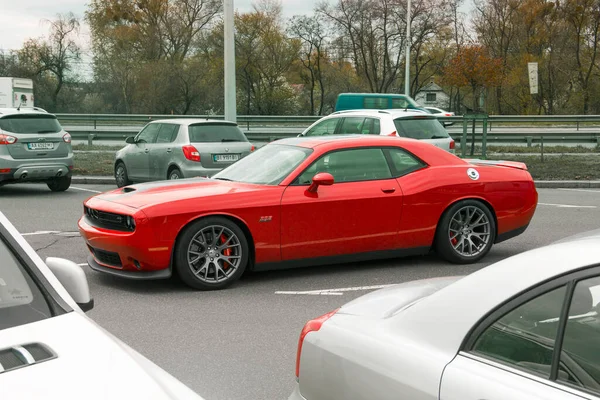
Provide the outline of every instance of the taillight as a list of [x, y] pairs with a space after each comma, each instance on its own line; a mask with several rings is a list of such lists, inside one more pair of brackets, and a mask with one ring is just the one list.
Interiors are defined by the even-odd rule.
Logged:
[[456, 141], [452, 140], [450, 142], [449, 148], [451, 149], [455, 149], [455, 142]]
[[63, 141], [66, 143], [71, 143], [72, 138], [70, 134], [69, 133], [65, 133], [67, 134], [63, 135]]
[[197, 162], [200, 162], [200, 155], [198, 151], [194, 146], [190, 145], [187, 145], [182, 147], [183, 152], [186, 159]]
[[390, 136], [397, 136], [397, 131], [395, 131], [391, 133]]
[[298, 343], [296, 365], [296, 377], [298, 377], [299, 379], [300, 361], [302, 348], [304, 339], [308, 333], [317, 331], [322, 327], [323, 323], [333, 316], [339, 309], [335, 310], [330, 312], [307, 322], [301, 331]]
[[252, 145], [250, 151], [251, 152], [253, 152], [255, 149], [255, 147], [256, 146]]
[[17, 138], [9, 135], [1, 134], [0, 135], [0, 145], [6, 145], [13, 144], [17, 142]]

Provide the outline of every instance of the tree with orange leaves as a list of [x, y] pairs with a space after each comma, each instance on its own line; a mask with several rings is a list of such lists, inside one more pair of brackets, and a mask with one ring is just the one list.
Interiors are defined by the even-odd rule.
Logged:
[[457, 55], [451, 59], [448, 65], [444, 70], [444, 77], [446, 84], [459, 88], [464, 87], [470, 87], [473, 95], [473, 109], [478, 109], [477, 100], [482, 90], [488, 88], [497, 86], [501, 84], [503, 78], [502, 73], [502, 60], [497, 58], [493, 58], [488, 55], [483, 47], [479, 45], [472, 45], [461, 48]]

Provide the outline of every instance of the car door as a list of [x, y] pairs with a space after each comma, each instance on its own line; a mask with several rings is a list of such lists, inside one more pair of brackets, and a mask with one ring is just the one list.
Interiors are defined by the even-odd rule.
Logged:
[[440, 400], [559, 400], [600, 399], [600, 318], [599, 314], [600, 290], [599, 268], [595, 268], [595, 276], [582, 276], [582, 272], [571, 278], [561, 278], [562, 284], [557, 285], [551, 283], [534, 290], [535, 298], [528, 293], [513, 302], [517, 306], [507, 305], [491, 315], [474, 330], [464, 349], [445, 369], [441, 383]]
[[150, 175], [153, 180], [164, 180], [168, 178], [167, 175], [168, 169], [173, 157], [173, 145], [178, 133], [180, 125], [169, 123], [160, 123], [160, 128], [157, 135], [156, 143], [150, 146], [149, 160], [150, 164]]
[[150, 172], [150, 154], [151, 146], [155, 143], [161, 124], [157, 123], [150, 123], [135, 137], [135, 142], [131, 147], [126, 156], [125, 161], [130, 179], [134, 181], [147, 181], [151, 179]]
[[342, 122], [340, 126], [335, 133], [344, 135], [347, 134], [361, 134], [363, 125], [366, 117], [358, 116], [353, 116], [351, 117], [345, 117]]
[[[281, 207], [281, 251], [283, 260], [289, 260], [343, 255], [348, 254], [389, 250], [397, 246], [396, 236], [399, 227], [402, 205], [402, 195], [398, 184], [392, 175], [388, 162], [381, 148], [359, 148], [333, 151], [322, 156], [304, 171], [299, 176], [283, 193]], [[334, 183], [330, 186], [320, 186], [315, 193], [306, 190], [317, 172], [328, 172], [334, 177]]]

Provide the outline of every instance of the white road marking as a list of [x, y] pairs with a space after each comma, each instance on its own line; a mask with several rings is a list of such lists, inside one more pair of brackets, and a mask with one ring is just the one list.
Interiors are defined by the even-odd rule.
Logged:
[[330, 289], [326, 289], [303, 291], [276, 291], [275, 294], [298, 295], [343, 295], [344, 292], [357, 291], [372, 290], [379, 289], [396, 285], [394, 284], [385, 284], [383, 285], [362, 286], [356, 287], [351, 287]]
[[71, 186], [70, 185], [70, 189], [73, 189], [83, 191], [94, 193], [101, 193], [103, 192], [89, 189], [82, 188]]
[[80, 235], [78, 231], [69, 232], [55, 231], [36, 231], [34, 232], [22, 233], [21, 236], [28, 236], [45, 235], [49, 235], [68, 236], [78, 236]]
[[24, 236], [28, 236], [41, 235], [56, 234], [61, 232], [59, 231], [36, 231], [35, 232], [23, 233], [20, 235]]
[[560, 208], [597, 208], [596, 206], [592, 206], [574, 205], [559, 204], [547, 203], [538, 203], [538, 205], [551, 206], [557, 207]]
[[584, 192], [599, 193], [600, 195], [600, 190], [584, 189], [573, 189], [563, 188], [558, 190], [567, 191], [573, 191]]

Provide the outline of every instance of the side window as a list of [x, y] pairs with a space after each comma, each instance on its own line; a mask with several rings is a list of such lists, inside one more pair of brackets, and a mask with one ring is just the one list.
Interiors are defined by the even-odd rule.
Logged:
[[306, 133], [305, 136], [313, 136], [330, 135], [334, 134], [337, 125], [340, 119], [338, 118], [331, 118], [317, 124]]
[[341, 134], [360, 134], [365, 118], [363, 117], [347, 117], [344, 118], [340, 129], [338, 133]]
[[155, 143], [170, 143], [174, 141], [177, 135], [179, 129], [179, 125], [175, 124], [160, 124], [161, 126]]
[[422, 168], [427, 165], [409, 153], [401, 149], [395, 148], [397, 149], [388, 149], [389, 155], [392, 162], [392, 166], [394, 170], [393, 173], [395, 177], [399, 177], [405, 175]]
[[404, 108], [408, 108], [409, 106], [408, 100], [400, 98], [394, 98], [396, 99], [392, 99], [392, 108], [395, 109]]
[[563, 286], [535, 298], [509, 312], [484, 331], [475, 343], [472, 351], [501, 363], [507, 364], [547, 378], [550, 377], [553, 353], [560, 320], [560, 316], [566, 293], [566, 286]]
[[376, 118], [366, 118], [361, 130], [360, 134], [366, 134], [379, 135], [380, 133], [380, 120]]
[[352, 182], [374, 180], [391, 179], [392, 175], [382, 149], [374, 148], [367, 148], [363, 149], [342, 150], [329, 153], [321, 157], [305, 170], [300, 176], [295, 183], [304, 185], [310, 184], [314, 175], [320, 172], [329, 172], [334, 178], [334, 183]]
[[568, 318], [565, 329], [560, 357], [559, 373], [557, 379], [558, 381], [596, 392], [600, 394], [600, 276], [576, 283], [568, 314]]
[[155, 124], [150, 124], [148, 125], [138, 134], [137, 139], [138, 142], [149, 143], [154, 143], [158, 134], [161, 124], [153, 123]]
[[388, 98], [386, 97], [365, 97], [363, 101], [363, 107], [366, 109], [385, 109], [389, 108], [388, 103]]

